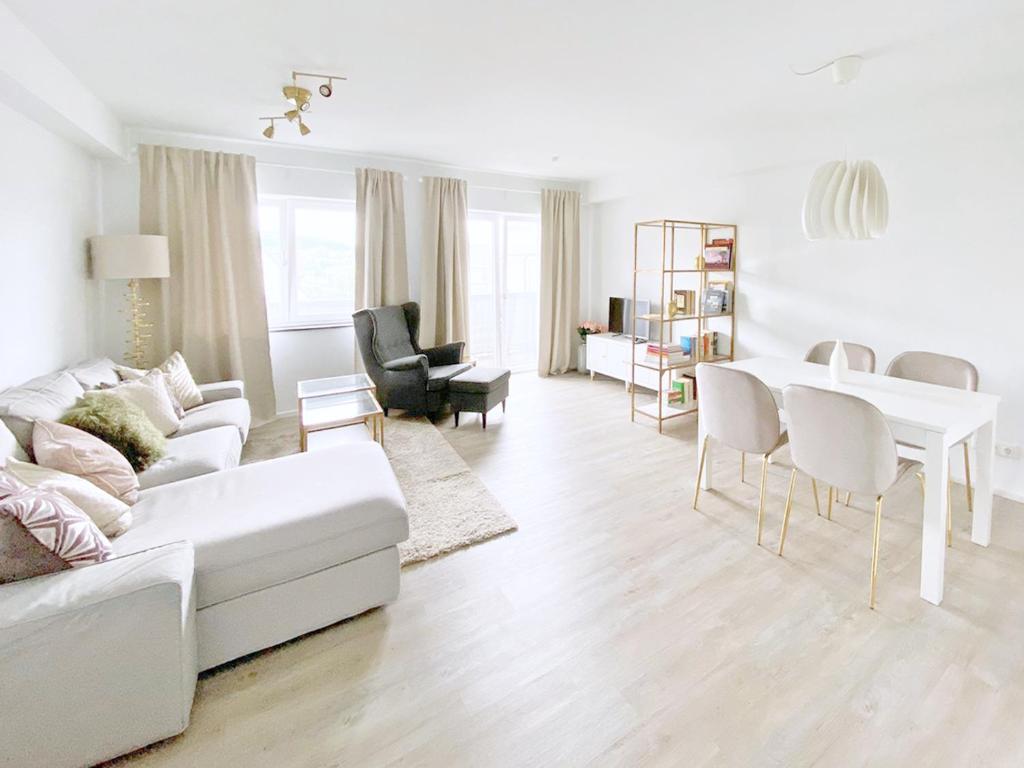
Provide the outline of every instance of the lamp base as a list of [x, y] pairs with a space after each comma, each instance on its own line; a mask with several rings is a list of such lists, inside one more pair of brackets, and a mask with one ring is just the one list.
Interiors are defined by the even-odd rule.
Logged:
[[129, 306], [128, 312], [131, 324], [126, 341], [125, 363], [133, 367], [140, 368], [144, 367], [148, 359], [148, 341], [152, 336], [147, 332], [154, 326], [145, 320], [146, 313], [145, 309], [150, 303], [142, 299], [139, 288], [139, 280], [133, 278], [128, 281], [127, 295]]

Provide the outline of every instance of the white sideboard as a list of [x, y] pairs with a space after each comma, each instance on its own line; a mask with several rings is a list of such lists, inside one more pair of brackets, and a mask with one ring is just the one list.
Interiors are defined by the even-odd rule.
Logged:
[[[623, 381], [628, 389], [631, 379], [632, 347], [634, 343], [629, 336], [605, 333], [588, 335], [586, 343], [587, 357], [587, 368], [592, 379], [598, 374]], [[636, 386], [658, 391], [658, 372], [647, 368], [636, 367]], [[636, 358], [642, 361], [646, 353], [646, 341], [636, 343]]]

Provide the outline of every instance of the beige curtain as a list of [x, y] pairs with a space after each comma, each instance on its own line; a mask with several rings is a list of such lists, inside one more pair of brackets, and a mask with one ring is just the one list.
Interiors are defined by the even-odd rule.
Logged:
[[401, 174], [378, 170], [357, 168], [356, 173], [356, 204], [357, 212], [355, 262], [356, 292], [355, 303], [356, 309], [398, 304], [409, 301], [409, 286], [406, 247], [403, 181]]
[[167, 235], [170, 249], [170, 279], [150, 282], [151, 317], [157, 318], [153, 332], [155, 364], [176, 350], [181, 352], [197, 381], [243, 379], [255, 422], [267, 421], [276, 415], [261, 257], [254, 157], [156, 146], [140, 145], [140, 233]]
[[434, 346], [456, 341], [468, 341], [469, 294], [468, 289], [468, 245], [467, 184], [465, 180], [450, 178], [424, 178], [426, 199], [423, 255], [421, 269], [421, 311], [420, 344], [426, 346]]
[[576, 366], [573, 354], [575, 329], [577, 323], [580, 285], [580, 193], [566, 190], [542, 190], [540, 305], [540, 327], [538, 373], [542, 376], [563, 373]]

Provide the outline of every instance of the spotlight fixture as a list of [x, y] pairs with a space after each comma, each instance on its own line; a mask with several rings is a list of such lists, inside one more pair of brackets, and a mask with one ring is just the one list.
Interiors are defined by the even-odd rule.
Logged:
[[258, 119], [269, 121], [269, 125], [261, 133], [268, 139], [273, 139], [275, 134], [275, 121], [283, 118], [280, 116], [265, 116]]
[[320, 95], [325, 98], [330, 98], [333, 94], [333, 80], [347, 80], [347, 77], [341, 76], [311, 73], [293, 71], [292, 76], [294, 84], [299, 77], [304, 77], [325, 80], [318, 88]]
[[308, 110], [311, 96], [311, 92], [307, 89], [294, 84], [290, 86], [283, 86], [282, 91], [285, 99], [293, 104], [297, 110], [305, 111]]
[[312, 131], [305, 123], [300, 120], [299, 123], [299, 130], [301, 135], [304, 136], [308, 135]]
[[300, 113], [298, 109], [292, 109], [284, 113], [284, 117], [288, 119], [291, 122], [295, 121], [295, 119], [299, 117]]

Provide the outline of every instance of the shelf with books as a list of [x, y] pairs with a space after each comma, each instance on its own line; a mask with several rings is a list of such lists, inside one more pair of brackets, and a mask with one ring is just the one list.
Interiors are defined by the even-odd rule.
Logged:
[[[636, 223], [634, 229], [634, 256], [633, 307], [637, 307], [638, 295], [653, 296], [657, 290], [658, 300], [649, 302], [655, 311], [633, 316], [634, 324], [639, 320], [648, 322], [650, 342], [633, 346], [631, 412], [634, 419], [637, 413], [657, 420], [659, 433], [665, 420], [697, 412], [698, 402], [694, 369], [701, 362], [722, 362], [734, 359], [736, 325], [735, 308], [737, 277], [737, 225], [664, 219]], [[659, 388], [655, 402], [639, 404], [636, 393], [637, 370], [658, 372]]]

